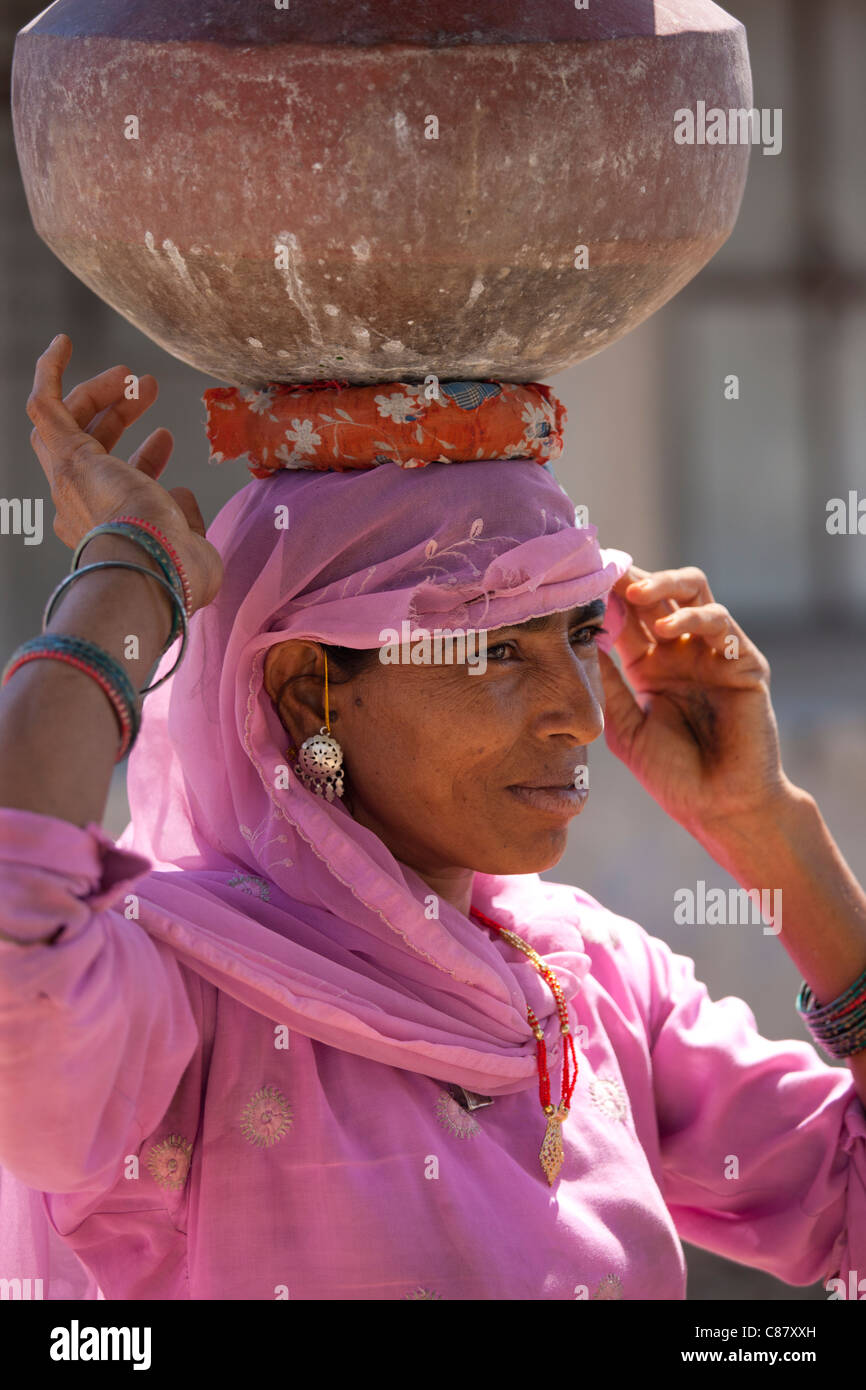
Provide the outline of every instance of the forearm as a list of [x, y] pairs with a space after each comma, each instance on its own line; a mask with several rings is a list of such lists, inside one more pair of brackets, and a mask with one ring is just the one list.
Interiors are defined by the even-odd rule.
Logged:
[[[866, 895], [836, 845], [813, 797], [792, 785], [789, 792], [761, 817], [744, 817], [695, 835], [709, 852], [745, 889], [781, 890], [781, 941], [819, 1003], [826, 1004], [845, 992], [866, 967]], [[866, 1049], [847, 1059], [866, 1107]]]
[[[101, 687], [88, 675], [60, 661], [39, 659], [19, 667], [0, 690], [0, 805], [59, 817], [83, 828], [90, 822], [101, 823], [119, 747], [119, 726], [112, 706]], [[47, 631], [81, 637], [96, 643], [121, 663], [136, 690], [144, 685], [170, 632], [172, 613], [170, 598], [160, 584], [128, 569], [112, 568], [77, 579], [59, 598]], [[100, 535], [90, 542], [82, 555], [81, 566], [107, 559], [124, 559], [162, 573], [144, 549], [122, 536]], [[127, 639], [134, 634], [138, 640], [138, 659], [126, 657]]]

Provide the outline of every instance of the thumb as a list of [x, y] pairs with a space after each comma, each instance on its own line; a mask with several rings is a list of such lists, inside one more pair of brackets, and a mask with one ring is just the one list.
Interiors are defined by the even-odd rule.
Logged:
[[190, 489], [179, 486], [167, 490], [181, 508], [191, 531], [203, 537], [206, 535], [206, 524], [194, 495]]
[[632, 745], [645, 719], [643, 712], [613, 659], [605, 652], [599, 650], [599, 659], [605, 695], [605, 737], [607, 745], [616, 756], [627, 763]]

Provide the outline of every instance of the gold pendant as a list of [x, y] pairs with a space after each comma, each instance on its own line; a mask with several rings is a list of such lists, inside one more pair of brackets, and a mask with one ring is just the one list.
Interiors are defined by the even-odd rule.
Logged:
[[540, 1152], [540, 1161], [547, 1178], [549, 1185], [553, 1184], [562, 1166], [564, 1159], [562, 1136], [562, 1127], [567, 1111], [562, 1113], [560, 1108], [548, 1117], [546, 1130]]

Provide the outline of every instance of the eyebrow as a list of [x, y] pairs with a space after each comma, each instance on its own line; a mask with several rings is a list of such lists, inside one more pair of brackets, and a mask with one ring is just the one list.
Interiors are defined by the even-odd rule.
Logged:
[[[606, 600], [599, 598], [586, 605], [569, 610], [572, 616], [569, 627], [604, 616], [606, 609]], [[545, 630], [552, 626], [558, 615], [554, 613], [529, 619], [521, 623], [507, 626], [496, 630], [501, 631], [508, 631], [517, 630], [533, 632]]]

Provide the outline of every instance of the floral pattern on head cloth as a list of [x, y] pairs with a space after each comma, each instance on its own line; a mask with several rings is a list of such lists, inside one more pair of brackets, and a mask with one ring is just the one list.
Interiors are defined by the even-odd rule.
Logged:
[[[187, 656], [174, 676], [147, 698], [139, 739], [128, 758], [127, 788], [133, 821], [118, 843], [147, 855], [156, 868], [141, 887], [140, 923], [192, 968], [247, 1006], [328, 1045], [493, 1096], [537, 1086], [536, 1043], [526, 1017], [531, 1006], [544, 1032], [551, 1075], [561, 1060], [561, 1033], [552, 994], [525, 957], [506, 960], [486, 932], [443, 899], [436, 918], [425, 912], [431, 889], [338, 801], [328, 803], [303, 787], [286, 766], [287, 736], [264, 686], [264, 661], [270, 646], [294, 637], [359, 648], [376, 648], [382, 629], [397, 627], [440, 590], [450, 604], [483, 606], [485, 627], [495, 627], [604, 598], [631, 561], [625, 552], [599, 549], [594, 526], [576, 528], [573, 505], [551, 474], [534, 462], [516, 459], [404, 470], [392, 463], [357, 472], [284, 471], [246, 485], [223, 508], [207, 532], [224, 560], [224, 580], [215, 600], [191, 619]], [[516, 880], [478, 873], [473, 904], [532, 943], [550, 922], [545, 885], [539, 880], [528, 908], [526, 876], [520, 876], [520, 921], [509, 910]], [[577, 994], [590, 963], [577, 932], [555, 955], [555, 972], [568, 999]], [[255, 875], [270, 886], [260, 897], [238, 891], [237, 874]]]
[[531, 458], [541, 465], [561, 456], [567, 411], [546, 384], [481, 381], [441, 381], [431, 376], [425, 384], [396, 382], [362, 387], [339, 381], [300, 384], [270, 383], [262, 389], [213, 387], [202, 394], [207, 412], [206, 428], [212, 464], [246, 459], [252, 476], [263, 479], [282, 469], [357, 470], [394, 462], [402, 468], [423, 468], [430, 463]]

